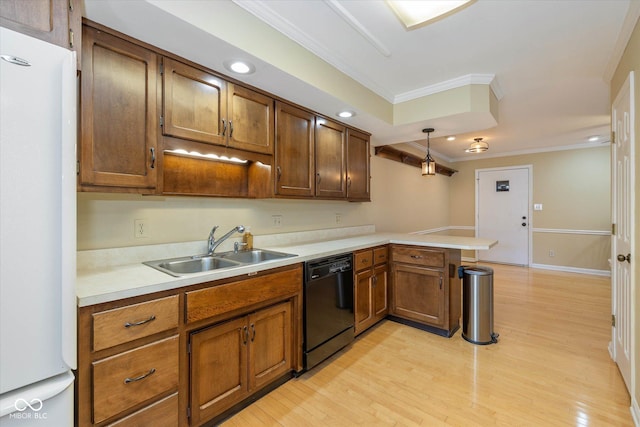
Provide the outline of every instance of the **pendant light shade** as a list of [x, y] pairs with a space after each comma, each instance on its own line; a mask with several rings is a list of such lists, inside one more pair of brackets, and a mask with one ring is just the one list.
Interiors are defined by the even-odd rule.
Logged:
[[425, 157], [422, 162], [422, 176], [429, 175], [436, 175], [436, 165], [435, 160], [431, 157], [430, 152], [430, 133], [435, 130], [432, 128], [426, 128], [421, 131], [427, 134], [427, 153]]
[[472, 153], [481, 153], [487, 151], [489, 147], [487, 143], [482, 141], [483, 138], [474, 138], [475, 142], [471, 144], [469, 148], [465, 150], [465, 152]]

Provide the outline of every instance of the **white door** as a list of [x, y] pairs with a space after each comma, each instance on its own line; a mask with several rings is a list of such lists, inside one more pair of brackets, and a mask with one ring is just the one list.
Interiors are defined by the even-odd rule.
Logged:
[[613, 197], [612, 208], [612, 219], [615, 226], [615, 233], [612, 238], [612, 307], [615, 318], [615, 327], [613, 327], [613, 355], [629, 391], [631, 389], [631, 360], [632, 356], [631, 327], [633, 321], [631, 307], [632, 292], [631, 273], [631, 259], [634, 216], [634, 187], [634, 156], [633, 150], [634, 142], [634, 104], [633, 100], [634, 86], [634, 74], [632, 71], [612, 104], [612, 128], [615, 133], [612, 154], [612, 193]]
[[530, 219], [530, 178], [531, 166], [520, 166], [511, 168], [476, 170], [476, 236], [498, 240], [498, 244], [489, 250], [478, 251], [478, 259], [482, 261], [521, 265], [529, 265]]

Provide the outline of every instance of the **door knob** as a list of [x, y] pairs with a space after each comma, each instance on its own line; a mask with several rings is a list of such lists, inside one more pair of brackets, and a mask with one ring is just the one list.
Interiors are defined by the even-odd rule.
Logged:
[[626, 260], [629, 264], [631, 261], [631, 256], [632, 255], [628, 254], [626, 256], [622, 254], [618, 254], [617, 256], [617, 260], [620, 262], [625, 262]]

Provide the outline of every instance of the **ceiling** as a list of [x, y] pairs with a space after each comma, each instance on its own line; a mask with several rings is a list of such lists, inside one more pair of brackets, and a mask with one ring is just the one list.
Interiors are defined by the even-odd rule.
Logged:
[[[114, 0], [85, 0], [85, 17], [229, 75], [223, 63], [232, 58], [249, 59], [257, 68], [253, 75], [232, 77], [331, 116], [344, 109], [355, 111], [356, 117], [341, 120], [372, 133], [372, 145], [407, 143], [398, 147], [422, 148], [425, 143], [422, 128], [436, 128], [431, 137], [432, 154], [448, 161], [591, 146], [609, 141], [610, 102], [609, 82], [640, 13], [640, 0], [479, 0], [456, 13], [416, 29], [406, 30], [385, 2], [366, 0], [134, 0], [125, 2]], [[482, 137], [491, 147], [486, 154], [470, 154], [463, 152], [476, 137]], [[479, 98], [468, 90], [473, 86], [486, 89]], [[599, 141], [589, 142], [591, 136], [600, 136]], [[454, 134], [454, 142], [444, 139]]]

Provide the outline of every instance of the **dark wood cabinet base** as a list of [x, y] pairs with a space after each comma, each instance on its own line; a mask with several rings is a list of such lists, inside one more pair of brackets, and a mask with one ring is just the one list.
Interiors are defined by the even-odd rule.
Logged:
[[443, 337], [449, 338], [453, 336], [457, 331], [459, 329], [459, 325], [454, 327], [452, 330], [441, 329], [428, 325], [418, 322], [410, 320], [395, 316], [390, 315], [386, 317], [389, 320], [409, 326], [429, 332]]

